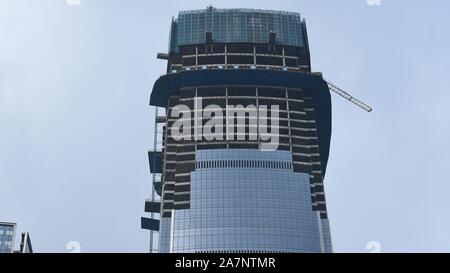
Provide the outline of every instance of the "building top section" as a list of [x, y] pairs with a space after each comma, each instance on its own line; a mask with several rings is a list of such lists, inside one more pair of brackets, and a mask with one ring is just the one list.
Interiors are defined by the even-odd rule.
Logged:
[[218, 9], [210, 7], [204, 10], [184, 11], [180, 12], [177, 18], [172, 22], [170, 49], [173, 52], [178, 52], [180, 46], [185, 45], [207, 43], [206, 32], [212, 33], [212, 42], [217, 43], [269, 43], [270, 37], [270, 33], [276, 33], [275, 42], [277, 44], [305, 47], [306, 31], [304, 24], [299, 13], [250, 9]]
[[0, 222], [0, 236], [2, 235], [2, 231], [5, 230], [10, 230], [15, 232], [16, 227], [17, 225], [16, 223], [8, 222]]
[[3, 226], [16, 226], [17, 224], [16, 223], [8, 222], [1, 222], [0, 220], [0, 225]]

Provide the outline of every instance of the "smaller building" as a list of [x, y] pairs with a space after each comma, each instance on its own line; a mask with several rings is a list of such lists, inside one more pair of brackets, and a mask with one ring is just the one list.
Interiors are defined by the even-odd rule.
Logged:
[[0, 253], [33, 253], [33, 249], [32, 246], [29, 232], [25, 232], [21, 233], [21, 237], [20, 248], [17, 250], [15, 250], [16, 233], [17, 227], [17, 223], [4, 222], [0, 222]]
[[0, 253], [13, 253], [14, 251], [14, 244], [15, 240], [16, 228], [17, 224], [15, 223], [4, 222], [0, 222]]
[[33, 252], [30, 235], [29, 232], [23, 232], [21, 235], [21, 240], [19, 253], [33, 253]]

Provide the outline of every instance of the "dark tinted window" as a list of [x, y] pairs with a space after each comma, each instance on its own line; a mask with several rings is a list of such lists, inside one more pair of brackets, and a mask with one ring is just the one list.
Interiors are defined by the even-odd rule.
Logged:
[[299, 48], [297, 47], [289, 46], [285, 46], [284, 48], [284, 52], [285, 56], [298, 56], [300, 52], [299, 53]]
[[286, 97], [286, 93], [284, 89], [274, 88], [259, 88], [258, 91], [258, 96], [269, 97], [273, 97], [284, 98]]
[[243, 87], [228, 87], [228, 96], [255, 96], [256, 94], [256, 90], [255, 88]]
[[253, 53], [253, 44], [228, 44], [227, 47], [227, 52], [230, 53]]
[[237, 143], [231, 143], [230, 145], [229, 143], [229, 148], [232, 149], [258, 149], [259, 145], [255, 143], [256, 144], [244, 143], [241, 144]]
[[304, 55], [302, 55], [298, 57], [298, 64], [301, 65], [306, 65], [308, 64], [308, 60], [306, 56]]
[[203, 107], [205, 107], [209, 105], [216, 105], [222, 107], [220, 108], [225, 108], [226, 106], [226, 102], [225, 98], [221, 99], [203, 99], [202, 101]]
[[230, 64], [254, 64], [254, 57], [252, 56], [248, 56], [232, 55], [228, 55], [227, 59], [227, 63]]
[[278, 106], [280, 111], [281, 110], [286, 110], [286, 101], [280, 100], [263, 99], [259, 99], [259, 105], [266, 105], [270, 110], [271, 106], [279, 105]]
[[292, 59], [286, 58], [285, 61], [285, 65], [289, 67], [297, 67], [297, 59]]
[[225, 88], [215, 87], [204, 87], [202, 88], [198, 88], [197, 91], [197, 96], [200, 97], [205, 97], [220, 96], [224, 96], [226, 95]]
[[226, 149], [227, 147], [227, 145], [225, 144], [198, 144], [197, 147], [198, 150], [211, 149]]
[[223, 44], [214, 44], [213, 47], [213, 53], [224, 53], [225, 51], [225, 45]]
[[256, 53], [259, 54], [267, 54], [278, 55], [282, 55], [282, 47], [280, 46], [270, 46], [267, 44], [259, 44], [261, 45], [256, 45]]
[[194, 57], [191, 57], [187, 58], [183, 58], [183, 65], [186, 66], [191, 66], [196, 65], [196, 58]]
[[225, 56], [206, 56], [202, 57], [198, 57], [198, 63], [199, 65], [212, 64], [224, 64], [225, 62]]
[[305, 115], [304, 114], [294, 113], [290, 113], [290, 115], [289, 115], [291, 120], [303, 120], [305, 119]]
[[206, 49], [207, 47], [204, 43], [203, 45], [199, 45], [197, 51], [198, 54], [205, 54], [207, 53]]
[[191, 98], [195, 96], [195, 89], [181, 89], [180, 92], [180, 97], [183, 98]]
[[228, 99], [228, 105], [236, 106], [237, 105], [243, 105], [245, 108], [248, 105], [254, 105], [256, 108], [256, 99], [246, 99], [248, 98], [243, 99], [239, 98], [240, 99]]
[[290, 101], [289, 104], [289, 110], [292, 111], [304, 111], [304, 103], [302, 102], [294, 101]]
[[278, 150], [284, 150], [289, 151], [290, 150], [290, 146], [288, 145], [279, 145], [278, 148]]
[[303, 92], [299, 90], [288, 90], [288, 97], [294, 99], [303, 99], [304, 95], [303, 97]]
[[180, 50], [181, 55], [195, 55], [196, 51], [196, 46], [194, 45], [184, 45], [186, 46], [182, 46]]
[[273, 57], [261, 56], [257, 56], [256, 59], [256, 63], [258, 64], [269, 65], [273, 65], [282, 66], [283, 64], [282, 58], [280, 57]]

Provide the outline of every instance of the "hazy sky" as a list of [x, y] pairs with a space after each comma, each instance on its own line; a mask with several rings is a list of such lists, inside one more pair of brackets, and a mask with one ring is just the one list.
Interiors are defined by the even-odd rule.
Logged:
[[333, 135], [325, 187], [334, 247], [337, 252], [368, 252], [366, 246], [369, 241], [379, 241], [382, 252], [450, 251], [450, 113], [449, 40], [450, 22], [448, 15], [450, 1], [381, 0], [381, 6], [369, 6], [365, 0], [219, 1], [81, 0], [81, 5], [68, 5], [65, 0], [0, 0], [0, 220], [17, 222], [19, 231], [30, 230], [35, 252], [67, 252], [66, 245], [68, 241], [80, 241], [82, 252], [144, 252], [148, 250], [148, 232], [140, 229], [140, 217], [144, 215], [144, 201], [150, 195], [151, 183], [146, 151], [152, 146], [153, 110], [148, 104], [150, 92], [154, 82], [166, 70], [164, 61], [156, 59], [156, 52], [166, 52], [171, 18], [180, 10], [204, 8], [210, 4], [218, 8], [252, 8], [299, 11], [307, 20], [313, 67], [327, 78], [374, 107], [374, 112], [367, 113], [333, 94]]

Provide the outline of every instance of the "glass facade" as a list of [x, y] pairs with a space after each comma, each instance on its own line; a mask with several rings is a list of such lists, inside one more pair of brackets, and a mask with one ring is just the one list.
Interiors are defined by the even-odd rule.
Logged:
[[0, 223], [0, 253], [12, 253], [14, 249], [15, 234], [16, 230], [16, 225], [12, 223]]
[[[327, 241], [330, 237], [321, 239], [322, 235], [319, 225], [320, 219], [316, 211], [312, 211], [309, 175], [304, 173], [295, 173], [288, 167], [292, 165], [292, 156], [290, 152], [284, 151], [274, 151], [268, 152], [246, 149], [199, 150], [196, 155], [199, 166], [205, 165], [209, 162], [215, 162], [214, 167], [198, 168], [191, 174], [191, 209], [174, 211], [172, 252], [211, 252], [215, 251], [250, 252], [322, 252], [321, 240]], [[232, 165], [231, 162], [240, 162]]]
[[212, 32], [212, 40], [216, 43], [225, 42], [248, 43], [269, 43], [269, 32], [276, 32], [276, 42], [280, 44], [304, 47], [304, 42], [301, 25], [302, 21], [299, 13], [276, 11], [270, 11], [251, 9], [220, 9], [210, 8], [204, 10], [184, 11], [179, 13], [178, 19], [174, 23], [173, 31], [175, 30], [172, 50], [178, 53], [178, 47], [182, 45], [195, 44], [202, 44], [206, 43], [206, 39], [205, 32]]
[[[173, 21], [171, 29], [169, 54], [159, 54], [160, 58], [167, 60], [167, 72], [154, 83], [149, 105], [165, 108], [165, 116], [155, 116], [155, 123], [162, 125], [161, 138], [156, 138], [163, 146], [148, 153], [153, 155], [159, 152], [159, 160], [150, 160], [150, 171], [160, 179], [155, 180], [152, 196], [145, 210], [151, 213], [151, 219], [141, 219], [141, 227], [151, 231], [151, 252], [154, 248], [153, 234], [158, 233], [158, 252], [332, 252], [331, 238], [323, 184], [328, 160], [331, 135], [331, 98], [327, 84], [319, 73], [311, 73], [310, 56], [305, 22], [298, 13], [244, 9], [222, 9], [208, 8], [204, 10], [180, 12], [178, 18]], [[197, 108], [200, 98], [204, 107], [213, 107], [215, 120], [234, 121], [233, 107], [240, 106], [258, 110], [247, 116], [232, 131], [214, 130], [215, 138], [196, 137], [177, 140], [172, 131], [183, 120], [182, 131], [193, 137], [200, 130], [204, 133], [211, 116], [195, 117], [206, 109]], [[264, 151], [268, 140], [259, 138], [267, 133], [265, 124], [270, 127], [270, 132], [276, 134], [275, 149]], [[278, 109], [268, 116], [261, 109]], [[179, 115], [178, 106], [183, 106], [185, 116]], [[213, 135], [212, 129], [205, 136]]]

